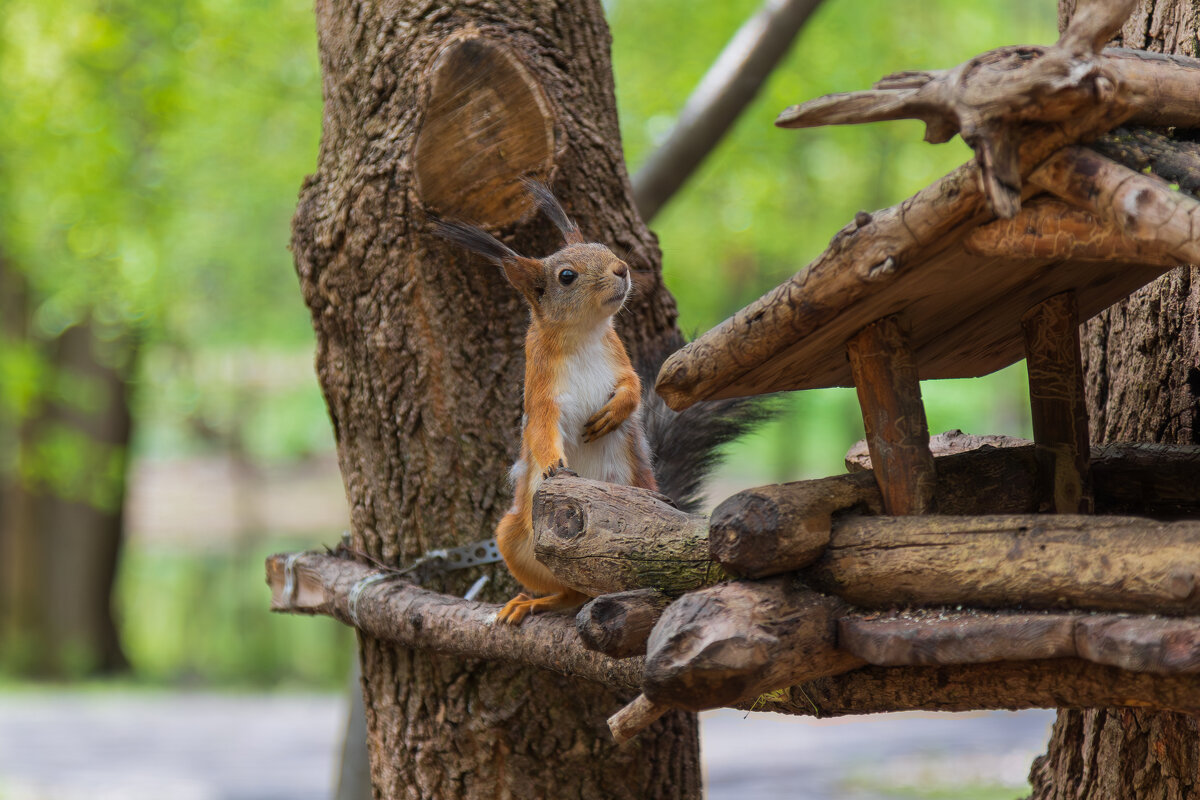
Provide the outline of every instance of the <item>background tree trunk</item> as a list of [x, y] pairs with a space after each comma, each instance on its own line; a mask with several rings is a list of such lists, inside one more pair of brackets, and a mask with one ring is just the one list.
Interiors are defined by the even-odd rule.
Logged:
[[0, 346], [29, 348], [42, 363], [43, 385], [22, 418], [5, 414], [0, 426], [0, 574], [0, 652], [11, 670], [38, 676], [74, 676], [118, 671], [129, 667], [118, 637], [112, 606], [118, 558], [123, 541], [123, 516], [128, 447], [132, 431], [127, 378], [129, 351], [121, 341], [102, 343], [91, 322], [70, 327], [50, 343], [30, 335], [28, 294], [22, 274], [0, 260], [0, 296], [4, 296]]
[[[1141, 441], [1200, 444], [1200, 270], [1193, 266], [1177, 269], [1084, 325], [1082, 342], [1092, 441]], [[1084, 711], [1060, 710], [1046, 753], [1035, 762], [1031, 774], [1035, 800], [1094, 798], [1137, 800], [1144, 798], [1184, 800], [1200, 793], [1200, 728], [1194, 715], [1100, 709]], [[1200, 5], [1193, 0], [1144, 0], [1121, 32], [1121, 46], [1196, 57]], [[1060, 27], [1073, 11], [1074, 0], [1060, 1]]]
[[[318, 337], [317, 370], [331, 415], [350, 506], [354, 547], [389, 564], [408, 562], [429, 548], [453, 546], [487, 537], [511, 500], [505, 474], [517, 452], [526, 309], [498, 271], [426, 234], [427, 212], [472, 217], [497, 229], [517, 250], [544, 256], [562, 243], [549, 224], [526, 213], [489, 216], [488, 198], [500, 195], [486, 186], [448, 185], [416, 171], [428, 158], [424, 146], [448, 151], [461, 181], [487, 178], [460, 168], [512, 156], [485, 143], [511, 100], [503, 86], [488, 94], [488, 80], [472, 82], [474, 98], [498, 113], [485, 115], [468, 108], [457, 131], [471, 140], [456, 141], [452, 124], [418, 146], [418, 134], [453, 119], [461, 108], [438, 108], [439, 53], [456, 53], [468, 74], [478, 58], [515, 56], [543, 98], [552, 136], [552, 185], [587, 236], [624, 253], [635, 270], [636, 293], [617, 325], [635, 360], [678, 343], [674, 303], [660, 282], [658, 246], [633, 209], [616, 120], [607, 31], [598, 2], [514, 3], [431, 11], [422, 4], [318, 1], [316, 5], [326, 111], [318, 170], [303, 186], [293, 229], [297, 270]], [[434, 656], [359, 637], [375, 797], [697, 797], [700, 790], [695, 716], [674, 714], [629, 748], [615, 748], [604, 721], [630, 697], [539, 671]], [[517, 587], [499, 566], [487, 600], [505, 601]], [[461, 593], [476, 575], [457, 572], [434, 589]], [[465, 37], [484, 41], [482, 47], [453, 49]], [[467, 146], [482, 148], [479, 160], [467, 161]]]

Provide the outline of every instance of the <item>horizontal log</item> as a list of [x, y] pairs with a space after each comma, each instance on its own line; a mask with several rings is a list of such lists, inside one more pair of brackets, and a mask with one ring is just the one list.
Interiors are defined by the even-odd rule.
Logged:
[[775, 578], [763, 582], [734, 581], [691, 592], [670, 605], [653, 630], [648, 641], [643, 693], [656, 704], [694, 710], [714, 708], [756, 698], [758, 694], [823, 676], [843, 673], [862, 665], [864, 661], [837, 648], [837, 620], [850, 608], [837, 598], [813, 592], [791, 578]]
[[[519, 626], [499, 626], [492, 624], [499, 607], [427, 591], [362, 564], [331, 555], [306, 553], [270, 556], [266, 564], [272, 611], [310, 615], [323, 614], [354, 626], [350, 608], [357, 609], [359, 628], [367, 635], [409, 647], [427, 649], [464, 658], [508, 660], [603, 684], [616, 689], [633, 689], [640, 684], [643, 660], [638, 657], [617, 661], [581, 648], [570, 615], [554, 613], [532, 617]], [[927, 667], [868, 667], [798, 685], [739, 705], [743, 708], [801, 715], [833, 716], [911, 710], [965, 711], [982, 709], [1128, 707], [1200, 713], [1200, 682], [1192, 676], [1162, 676], [1133, 673], [1076, 659]], [[360, 586], [354, 601], [350, 591]]]
[[[732, 572], [747, 577], [762, 577], [803, 568], [818, 557], [830, 539], [833, 519], [848, 514], [883, 514], [882, 500], [869, 471], [747, 490], [724, 501], [714, 510], [710, 535], [710, 554]], [[1200, 516], [1200, 445], [1108, 444], [1091, 449], [1091, 470], [1097, 511], [1104, 514], [1133, 514], [1167, 518]], [[948, 514], [1032, 513], [1037, 510], [1034, 483], [1036, 467], [1033, 444], [1001, 437], [970, 437], [941, 434], [930, 439], [937, 459], [937, 481], [933, 495], [941, 511]], [[847, 454], [847, 465], [870, 467], [870, 458], [855, 447]], [[984, 443], [980, 449], [954, 452], [971, 443]]]
[[1200, 614], [1200, 593], [1195, 590], [1200, 571], [1200, 522], [1159, 522], [1140, 518], [1063, 515], [996, 515], [992, 516], [846, 517], [835, 521], [830, 545], [821, 559], [802, 572], [816, 589], [831, 593], [855, 605], [870, 608], [961, 605], [984, 608], [1083, 609], [1175, 614]]
[[1200, 713], [1200, 683], [1194, 675], [1163, 675], [1130, 672], [1075, 658], [944, 666], [882, 667], [870, 666], [788, 688], [757, 704], [758, 710], [809, 716], [828, 717], [905, 710], [954, 712], [968, 710], [1016, 710], [1032, 708], [1099, 708], [1120, 707]]
[[448, 655], [525, 664], [619, 688], [631, 689], [641, 684], [642, 659], [616, 660], [586, 649], [580, 641], [572, 618], [564, 614], [545, 614], [528, 618], [519, 626], [494, 624], [500, 606], [465, 600], [423, 589], [397, 576], [345, 558], [315, 553], [270, 556], [266, 562], [267, 582], [272, 592], [271, 611], [327, 615], [379, 639]]
[[654, 589], [638, 589], [599, 596], [584, 605], [576, 615], [576, 628], [585, 647], [615, 658], [624, 658], [645, 653], [650, 632], [671, 600], [670, 596]]
[[1071, 612], [1052, 613], [920, 610], [867, 615], [850, 613], [839, 620], [839, 645], [871, 664], [881, 666], [978, 663], [1076, 657], [1134, 672], [1177, 674], [1200, 672], [1200, 619]]
[[1074, 615], [1067, 613], [1013, 613], [978, 611], [949, 612], [932, 609], [869, 615], [858, 614], [848, 615], [839, 621], [839, 644], [872, 665], [893, 666], [967, 664], [1072, 657], [1077, 655], [1074, 645]]
[[[980, 449], [986, 447], [998, 448], [1027, 446], [1033, 444], [1032, 440], [1002, 435], [979, 435], [967, 434], [957, 428], [930, 437], [929, 447], [933, 456], [937, 458]], [[861, 439], [849, 448], [844, 459], [847, 472], [860, 472], [872, 469], [871, 457], [866, 439]]]
[[560, 474], [542, 484], [534, 499], [533, 514], [536, 556], [565, 584], [592, 597], [640, 588], [654, 588], [674, 596], [731, 577], [708, 553], [708, 517], [680, 511], [655, 492]]

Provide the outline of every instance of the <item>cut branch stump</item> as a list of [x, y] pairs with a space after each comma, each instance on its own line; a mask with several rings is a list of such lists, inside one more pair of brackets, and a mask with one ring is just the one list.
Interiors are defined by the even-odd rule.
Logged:
[[791, 578], [775, 578], [760, 582], [733, 581], [686, 594], [668, 607], [651, 634], [648, 644], [643, 691], [652, 702], [673, 707], [700, 710], [730, 705], [782, 687], [855, 669], [864, 662], [837, 647], [837, 619], [850, 609], [840, 599], [814, 592]]
[[585, 647], [615, 658], [624, 658], [645, 653], [647, 641], [651, 631], [671, 601], [670, 596], [655, 589], [645, 588], [599, 596], [584, 605], [576, 615], [576, 628]]

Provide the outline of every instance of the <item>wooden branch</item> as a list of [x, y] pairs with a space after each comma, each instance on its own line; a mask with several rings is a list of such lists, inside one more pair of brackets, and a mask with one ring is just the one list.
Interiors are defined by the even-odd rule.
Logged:
[[785, 110], [775, 124], [784, 127], [807, 127], [907, 118], [924, 120], [927, 142], [945, 142], [957, 132], [974, 149], [991, 207], [998, 218], [1011, 218], [1020, 210], [1023, 173], [1020, 152], [1022, 139], [1040, 129], [1106, 107], [1114, 119], [1137, 118], [1144, 124], [1187, 125], [1200, 123], [1200, 100], [1196, 95], [1194, 79], [1189, 83], [1178, 74], [1184, 70], [1172, 62], [1131, 58], [1124, 54], [1101, 54], [1096, 32], [1117, 30], [1132, 9], [1134, 0], [1093, 3], [1074, 15], [1058, 43], [1051, 47], [1014, 46], [990, 51], [950, 70], [930, 72], [905, 72], [885, 77], [870, 91], [826, 96]]
[[830, 545], [822, 559], [801, 573], [814, 587], [862, 607], [963, 605], [982, 608], [1085, 609], [1174, 614], [1200, 614], [1200, 592], [1195, 591], [1200, 569], [1200, 521], [1162, 523], [1139, 518], [1060, 515], [1009, 515], [1005, 516], [849, 517], [836, 520]]
[[643, 693], [654, 703], [695, 710], [714, 708], [757, 697], [760, 693], [801, 682], [854, 669], [864, 662], [836, 647], [837, 619], [849, 609], [841, 600], [811, 591], [791, 578], [776, 578], [761, 582], [733, 581], [689, 593], [671, 605], [655, 627], [648, 643]]
[[500, 606], [469, 601], [429, 591], [363, 564], [332, 555], [305, 553], [289, 555], [273, 555], [266, 560], [267, 582], [272, 591], [271, 610], [279, 612], [328, 615], [373, 637], [407, 646], [460, 657], [507, 661], [529, 665], [619, 688], [634, 688], [640, 684], [642, 668], [641, 659], [614, 660], [584, 648], [569, 615], [551, 614], [532, 617], [519, 626], [493, 624]]
[[576, 615], [576, 628], [585, 647], [615, 658], [624, 658], [645, 653], [647, 640], [652, 629], [671, 600], [669, 596], [655, 589], [646, 588], [599, 596], [584, 605]]
[[936, 478], [916, 363], [904, 333], [895, 318], [887, 317], [866, 327], [846, 344], [865, 427], [867, 442], [886, 512], [893, 515], [930, 513], [935, 509], [934, 492]]
[[1076, 657], [1130, 671], [1175, 674], [1200, 672], [1200, 619], [1065, 612], [1044, 613], [929, 610], [870, 615], [848, 614], [839, 621], [839, 646], [873, 664], [883, 666], [978, 663]]
[[869, 615], [848, 615], [839, 621], [839, 645], [871, 664], [893, 666], [965, 664], [1070, 657], [1077, 655], [1074, 645], [1074, 620], [1080, 615], [1067, 613], [1011, 613], [978, 611], [950, 612], [940, 609]]
[[1200, 265], [1200, 201], [1173, 189], [1164, 181], [1154, 176], [1140, 174], [1087, 148], [1069, 147], [1057, 152], [1030, 175], [1030, 181], [1115, 226], [1134, 240], [1154, 243], [1183, 263]]
[[1062, 513], [1091, 513], [1094, 508], [1090, 478], [1088, 420], [1083, 387], [1083, 369], [1080, 350], [1078, 309], [1074, 292], [1066, 292], [1054, 296], [1031, 308], [1022, 319], [1026, 354], [1038, 476], [1038, 510]]
[[1180, 260], [1171, 256], [1159, 242], [1137, 240], [1085, 210], [1046, 196], [1040, 196], [1024, 206], [1015, 218], [1007, 220], [1000, 219], [973, 229], [962, 242], [964, 247], [970, 254], [1008, 258], [1062, 260], [1087, 260], [1152, 263], [1167, 267], [1177, 266]]
[[561, 474], [543, 483], [534, 499], [533, 516], [537, 558], [567, 585], [592, 597], [650, 586], [673, 596], [730, 577], [708, 554], [708, 518], [679, 511], [658, 493]]
[[690, 96], [666, 140], [647, 159], [632, 179], [635, 203], [644, 221], [648, 223], [679, 189], [720, 141], [784, 56], [810, 16], [820, 4], [820, 0], [769, 0], [738, 30]]
[[621, 744], [629, 741], [658, 719], [673, 709], [669, 706], [659, 704], [649, 700], [645, 694], [639, 694], [633, 701], [609, 718], [608, 724], [616, 743]]

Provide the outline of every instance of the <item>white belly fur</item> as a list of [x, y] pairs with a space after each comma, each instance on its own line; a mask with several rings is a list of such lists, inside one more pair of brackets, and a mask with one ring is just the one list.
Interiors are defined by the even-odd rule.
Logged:
[[582, 477], [620, 484], [630, 484], [634, 478], [629, 456], [628, 437], [630, 428], [640, 410], [613, 432], [591, 443], [583, 442], [583, 432], [586, 422], [607, 403], [617, 383], [617, 370], [600, 336], [593, 343], [568, 359], [559, 383], [557, 396], [560, 412], [560, 430], [568, 467]]

